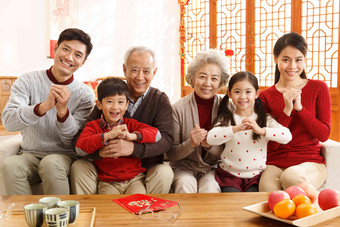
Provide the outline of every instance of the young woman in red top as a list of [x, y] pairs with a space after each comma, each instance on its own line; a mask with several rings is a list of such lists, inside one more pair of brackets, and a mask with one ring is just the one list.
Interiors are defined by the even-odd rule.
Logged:
[[305, 69], [307, 46], [305, 39], [297, 33], [291, 32], [278, 39], [274, 47], [274, 59], [276, 64], [275, 81], [275, 85], [266, 89], [260, 93], [260, 97], [264, 104], [267, 112], [282, 125], [289, 128], [292, 134], [292, 140], [286, 145], [270, 142], [268, 144], [267, 167], [261, 177], [259, 185], [259, 190], [269, 192], [280, 189], [285, 189], [292, 185], [297, 185], [303, 182], [311, 184], [316, 188], [320, 187], [326, 179], [327, 175], [323, 157], [321, 155], [321, 148], [319, 142], [328, 140], [330, 134], [331, 102], [329, 90], [325, 82], [317, 80], [307, 79]]

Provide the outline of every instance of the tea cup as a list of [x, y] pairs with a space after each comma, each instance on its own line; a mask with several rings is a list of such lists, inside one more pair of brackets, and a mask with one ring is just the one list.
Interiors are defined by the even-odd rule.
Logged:
[[68, 225], [68, 210], [65, 208], [50, 208], [52, 209], [47, 209], [45, 212], [45, 218], [46, 226], [49, 227], [64, 227]]
[[25, 206], [24, 209], [25, 218], [26, 222], [29, 226], [30, 227], [41, 227], [44, 221], [44, 213], [47, 209], [49, 207], [45, 204], [40, 203], [36, 203], [34, 204], [30, 204]]
[[79, 201], [73, 200], [64, 200], [66, 201], [62, 201], [58, 202], [58, 207], [65, 208], [67, 209], [69, 213], [68, 212], [69, 218], [69, 222], [67, 223], [71, 224], [74, 223], [77, 218], [79, 215], [79, 208], [80, 204]]
[[47, 205], [49, 209], [50, 208], [54, 208], [57, 207], [58, 202], [62, 201], [61, 200], [60, 198], [56, 197], [44, 197], [40, 199], [39, 198], [39, 202]]

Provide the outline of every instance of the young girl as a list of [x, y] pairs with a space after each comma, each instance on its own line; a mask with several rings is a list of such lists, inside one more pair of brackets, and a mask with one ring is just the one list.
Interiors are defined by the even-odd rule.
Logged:
[[283, 145], [272, 143], [268, 143], [267, 169], [263, 172], [259, 186], [260, 191], [272, 191], [286, 188], [292, 185], [297, 185], [302, 182], [312, 184], [315, 188], [319, 188], [324, 182], [327, 176], [327, 172], [321, 152], [321, 147], [319, 143], [327, 140], [330, 134], [331, 110], [331, 100], [329, 90], [325, 82], [318, 80], [308, 80], [306, 76], [305, 66], [307, 51], [307, 44], [303, 36], [297, 33], [292, 32], [284, 35], [278, 39], [274, 47], [274, 58], [276, 66], [275, 77], [275, 84], [261, 92], [260, 97], [264, 104], [267, 112], [281, 124], [289, 128], [292, 134], [293, 139], [289, 144]]
[[[225, 144], [225, 148], [221, 156], [222, 161], [217, 167], [215, 177], [221, 188], [221, 192], [251, 192], [258, 191], [258, 184], [261, 173], [266, 167], [267, 143], [270, 140], [285, 144], [291, 140], [291, 133], [287, 128], [282, 126], [269, 116], [265, 114], [261, 101], [258, 97], [260, 92], [259, 90], [257, 78], [249, 72], [242, 71], [237, 73], [230, 78], [227, 94], [222, 100], [218, 111], [218, 115], [213, 124], [215, 127], [209, 131], [207, 138], [208, 145], [218, 145]], [[229, 97], [235, 106], [235, 111], [232, 111], [228, 108], [229, 104]]]

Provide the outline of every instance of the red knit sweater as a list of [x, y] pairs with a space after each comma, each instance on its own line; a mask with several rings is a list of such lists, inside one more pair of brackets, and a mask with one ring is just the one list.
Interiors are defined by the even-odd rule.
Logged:
[[[135, 157], [131, 155], [126, 157], [120, 157], [117, 159], [109, 158], [105, 158], [99, 159], [94, 161], [98, 171], [98, 176], [99, 180], [107, 182], [120, 182], [125, 181], [131, 179], [137, 175], [146, 171], [146, 169], [141, 166], [141, 159]], [[103, 132], [109, 131], [105, 129], [103, 130], [100, 126], [100, 119], [96, 119], [87, 123], [84, 129], [77, 140], [76, 149], [79, 149], [84, 152], [89, 153], [93, 153], [104, 146], [101, 136]], [[124, 118], [123, 123], [127, 125], [129, 132], [137, 131], [141, 133], [143, 139], [138, 143], [155, 143], [157, 133], [159, 134], [157, 129], [153, 127], [148, 125], [129, 118]]]
[[329, 90], [325, 82], [317, 80], [309, 80], [307, 84], [302, 88], [301, 101], [303, 108], [300, 112], [293, 110], [291, 116], [287, 116], [283, 111], [285, 106], [282, 93], [280, 92], [273, 86], [266, 89], [260, 93], [260, 97], [264, 104], [266, 111], [267, 112], [282, 125], [289, 128], [292, 134], [292, 141], [285, 145], [273, 142], [269, 142], [268, 145], [267, 164], [285, 168], [305, 162], [310, 162], [323, 163], [324, 161], [321, 155], [319, 141], [325, 141], [329, 138], [330, 132], [331, 108], [331, 102]]
[[196, 102], [197, 102], [197, 106], [198, 110], [200, 127], [203, 128], [208, 131], [211, 129], [211, 120], [212, 110], [214, 102], [215, 96], [208, 100], [203, 99], [199, 97], [196, 93], [194, 93]]

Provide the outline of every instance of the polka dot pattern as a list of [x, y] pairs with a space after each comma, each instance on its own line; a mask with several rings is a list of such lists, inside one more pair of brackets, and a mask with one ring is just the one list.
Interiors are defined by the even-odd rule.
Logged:
[[[229, 127], [215, 127], [212, 135], [210, 136], [211, 140], [218, 141], [222, 144], [225, 143], [225, 148], [221, 156], [223, 165], [219, 164], [224, 170], [236, 176], [243, 178], [251, 178], [262, 172], [266, 167], [267, 145], [268, 140], [272, 140], [276, 141], [284, 137], [288, 137], [284, 127], [280, 126], [280, 128], [265, 128], [267, 137], [261, 137], [255, 141], [253, 138], [253, 131], [251, 130], [240, 131], [235, 133], [232, 132], [232, 126]], [[242, 118], [234, 114], [234, 119], [237, 126], [242, 120]], [[253, 116], [256, 120], [256, 115]]]

